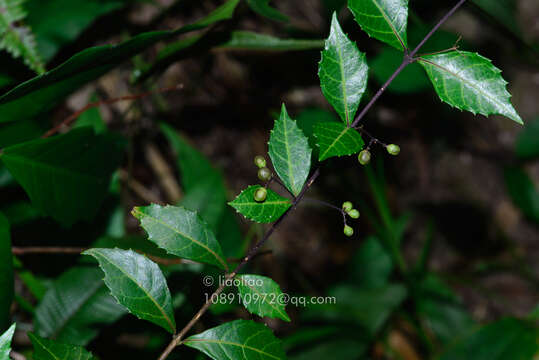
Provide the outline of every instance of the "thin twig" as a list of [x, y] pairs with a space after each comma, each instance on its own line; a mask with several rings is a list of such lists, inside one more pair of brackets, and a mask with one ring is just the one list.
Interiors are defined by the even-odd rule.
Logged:
[[182, 193], [179, 185], [174, 176], [174, 172], [165, 159], [164, 159], [156, 145], [149, 143], [145, 147], [145, 153], [147, 161], [155, 174], [170, 203], [178, 203], [182, 197]]
[[135, 100], [143, 98], [155, 93], [162, 93], [179, 90], [183, 88], [183, 84], [181, 84], [176, 86], [163, 89], [154, 90], [138, 94], [124, 96], [111, 99], [103, 100], [87, 104], [87, 105], [72, 114], [65, 119], [61, 122], [46, 132], [41, 138], [46, 138], [51, 136], [57, 133], [64, 127], [68, 126], [74, 122], [80, 115], [86, 111], [99, 106], [103, 105], [112, 104], [117, 102], [124, 101]]
[[79, 254], [87, 249], [86, 248], [78, 247], [44, 247], [33, 246], [29, 247], [12, 247], [12, 253], [15, 255], [40, 254]]

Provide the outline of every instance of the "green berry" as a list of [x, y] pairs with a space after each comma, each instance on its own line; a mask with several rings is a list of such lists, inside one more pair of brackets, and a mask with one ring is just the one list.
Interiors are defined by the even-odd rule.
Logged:
[[359, 211], [355, 209], [350, 209], [352, 210], [348, 211], [348, 215], [352, 218], [354, 219], [358, 219], [360, 216], [360, 215]]
[[343, 231], [346, 236], [350, 237], [352, 236], [354, 232], [353, 228], [347, 225], [346, 224]]
[[370, 162], [371, 158], [371, 154], [369, 150], [366, 149], [361, 151], [358, 156], [358, 160], [361, 165], [366, 165]]
[[266, 188], [262, 187], [261, 187], [257, 189], [254, 194], [254, 200], [257, 202], [263, 202], [265, 201], [267, 196], [267, 192]]
[[264, 167], [263, 167], [258, 170], [258, 178], [262, 181], [269, 181], [271, 177], [271, 172], [268, 168]]
[[400, 147], [398, 145], [394, 144], [391, 144], [387, 145], [386, 149], [388, 153], [395, 156], [399, 154], [400, 152]]
[[343, 203], [342, 208], [345, 212], [348, 212], [353, 209], [353, 204], [349, 201], [347, 201]]
[[257, 167], [262, 168], [266, 167], [266, 161], [264, 157], [260, 155], [258, 155], [254, 158], [254, 162]]

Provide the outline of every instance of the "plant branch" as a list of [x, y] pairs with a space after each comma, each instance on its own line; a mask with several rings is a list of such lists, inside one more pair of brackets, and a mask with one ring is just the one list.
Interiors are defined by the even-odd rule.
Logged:
[[[261, 239], [251, 248], [247, 254], [232, 272], [226, 275], [226, 279], [229, 280], [233, 279], [237, 274], [250, 260], [256, 256], [260, 249], [274, 232], [293, 210], [294, 210], [304, 197], [305, 193], [309, 189], [320, 174], [319, 168], [317, 168], [307, 182], [300, 193], [294, 200], [291, 207], [276, 220]], [[176, 346], [180, 344], [186, 333], [197, 323], [200, 318], [209, 308], [212, 304], [212, 299], [217, 297], [226, 287], [227, 280], [221, 285], [218, 287], [201, 308], [185, 326], [172, 340], [163, 352], [158, 359], [162, 360], [166, 359]]]

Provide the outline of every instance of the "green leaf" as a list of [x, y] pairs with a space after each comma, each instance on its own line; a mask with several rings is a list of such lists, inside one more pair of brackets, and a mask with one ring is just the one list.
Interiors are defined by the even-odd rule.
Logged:
[[539, 345], [537, 342], [537, 328], [526, 322], [511, 318], [507, 318], [487, 325], [474, 332], [466, 334], [461, 339], [451, 346], [440, 356], [439, 360], [531, 360], [539, 349]]
[[226, 190], [223, 176], [220, 171], [215, 168], [205, 156], [188, 143], [186, 139], [175, 131], [172, 127], [164, 123], [160, 125], [161, 129], [167, 138], [177, 157], [177, 165], [181, 173], [181, 180], [185, 194], [180, 204], [185, 207], [196, 212], [215, 230], [224, 211], [226, 203]]
[[4, 332], [0, 337], [0, 359], [4, 360], [8, 360], [10, 358], [9, 355], [11, 351], [11, 344], [15, 329], [16, 325], [14, 322], [9, 328], [9, 329]]
[[165, 40], [177, 35], [205, 28], [214, 23], [231, 18], [239, 0], [229, 0], [204, 18], [173, 31], [159, 31], [142, 33], [118, 45], [106, 45], [86, 49], [76, 54], [64, 63], [41, 76], [32, 79], [18, 86], [6, 94], [0, 97], [0, 122], [6, 122], [33, 118], [38, 115], [52, 109], [62, 99], [85, 84], [95, 79], [159, 41]]
[[233, 31], [229, 40], [223, 44], [218, 46], [217, 49], [236, 50], [249, 50], [272, 51], [292, 51], [316, 49], [322, 48], [324, 45], [324, 40], [300, 39], [293, 39], [289, 38], [283, 39], [275, 37], [270, 35], [257, 33], [248, 31]]
[[271, 134], [269, 144], [269, 155], [272, 161], [275, 171], [288, 189], [296, 196], [300, 193], [308, 177], [311, 163], [311, 151], [307, 139], [294, 120], [292, 120], [289, 116], [283, 103], [279, 120], [275, 120], [275, 124]]
[[371, 236], [364, 241], [351, 262], [351, 267], [348, 272], [354, 283], [363, 288], [379, 288], [385, 286], [388, 282], [393, 269], [393, 264], [391, 258], [386, 249], [382, 246], [381, 242], [378, 238]]
[[25, 190], [36, 208], [42, 212], [53, 217], [64, 225], [68, 226], [81, 219], [89, 221], [95, 216], [108, 191], [108, 184], [112, 173], [118, 165], [121, 158], [121, 147], [116, 137], [105, 135], [96, 136], [91, 128], [82, 128], [73, 130], [66, 134], [44, 139], [39, 139], [6, 148], [0, 158], [12, 175]]
[[102, 271], [96, 267], [76, 267], [68, 270], [52, 283], [36, 309], [35, 316], [35, 331], [39, 336], [55, 339], [62, 342], [84, 346], [99, 334], [99, 324], [112, 324], [126, 313], [125, 309], [117, 303], [115, 299], [111, 296], [102, 279]]
[[516, 140], [515, 147], [515, 151], [518, 157], [525, 159], [531, 159], [539, 157], [539, 118], [537, 118], [533, 121], [527, 122], [526, 126], [518, 136]]
[[318, 141], [318, 145], [320, 149], [319, 156], [319, 160], [322, 161], [330, 157], [356, 154], [363, 148], [364, 144], [360, 134], [354, 129], [345, 125], [346, 124], [335, 122], [323, 122], [315, 125], [314, 130], [314, 134]]
[[369, 350], [369, 345], [367, 341], [361, 342], [363, 341], [344, 339], [332, 339], [321, 339], [321, 342], [315, 343], [308, 347], [307, 347], [301, 352], [290, 357], [291, 360], [323, 360], [330, 359], [349, 360], [366, 359], [362, 356]]
[[104, 281], [114, 297], [133, 314], [141, 319], [147, 320], [162, 327], [173, 334], [176, 328], [170, 293], [165, 278], [158, 265], [141, 255], [129, 250], [94, 248], [85, 251], [83, 254], [92, 256], [97, 259], [105, 275]]
[[504, 176], [507, 189], [509, 195], [513, 201], [521, 210], [524, 215], [538, 223], [539, 223], [539, 191], [532, 180], [523, 169], [510, 167], [504, 170]]
[[318, 72], [322, 91], [325, 97], [334, 108], [341, 118], [347, 125], [352, 123], [360, 102], [362, 96], [366, 89], [368, 74], [368, 68], [365, 55], [359, 51], [355, 43], [349, 40], [342, 30], [334, 12], [332, 21], [330, 35], [326, 41], [325, 46], [319, 66]]
[[33, 32], [29, 27], [21, 25], [26, 16], [26, 12], [23, 8], [24, 0], [0, 0], [0, 27], [0, 49], [4, 49], [10, 53], [14, 58], [22, 57], [24, 61], [28, 66], [39, 74], [45, 73], [45, 69], [36, 48], [36, 44]]
[[471, 0], [474, 4], [484, 11], [490, 16], [496, 20], [496, 25], [501, 25], [506, 28], [518, 37], [522, 37], [522, 32], [520, 29], [517, 19], [517, 6], [516, 1], [512, 0]]
[[47, 61], [53, 58], [61, 47], [68, 44], [73, 41], [95, 20], [102, 15], [114, 10], [118, 9], [125, 5], [126, 1], [113, 1], [91, 0], [80, 1], [64, 0], [49, 0], [45, 1], [37, 0], [27, 0], [25, 5], [28, 12], [26, 22], [32, 29], [35, 34], [37, 44], [37, 48], [41, 56]]
[[442, 101], [459, 109], [481, 114], [487, 116], [493, 114], [504, 115], [520, 124], [524, 123], [510, 102], [511, 95], [506, 90], [506, 82], [500, 75], [501, 71], [492, 64], [490, 60], [476, 53], [460, 51], [453, 51], [448, 53], [425, 56], [418, 59], [427, 73], [438, 95]]
[[317, 123], [324, 122], [339, 122], [334, 112], [329, 111], [315, 108], [310, 109], [306, 109], [299, 113], [296, 120], [297, 125], [307, 138], [308, 138], [309, 144], [313, 152], [312, 155], [315, 159], [319, 157], [319, 148], [317, 145], [317, 139], [314, 135], [314, 127]]
[[251, 321], [243, 320], [235, 320], [205, 331], [204, 332], [190, 337], [184, 340], [184, 344], [188, 346], [199, 350], [214, 360], [224, 360], [228, 359], [241, 360], [260, 360], [265, 359], [272, 360], [285, 359], [286, 356], [282, 348], [281, 341], [275, 337], [270, 329], [265, 325]]
[[39, 138], [47, 129], [41, 125], [34, 119], [30, 120], [4, 124], [0, 124], [0, 148], [4, 148], [34, 139]]
[[269, 4], [270, 0], [247, 0], [247, 3], [252, 10], [260, 15], [261, 15], [272, 20], [285, 22], [289, 22], [289, 18], [274, 8], [270, 7]]
[[[88, 126], [93, 128], [96, 134], [100, 134], [104, 133], [107, 129], [107, 127], [100, 114], [99, 107], [92, 107], [81, 114], [71, 128], [78, 128]], [[90, 99], [90, 102], [93, 103], [97, 102], [98, 100], [97, 96], [93, 95]]]
[[214, 265], [227, 270], [227, 265], [220, 246], [213, 232], [205, 222], [194, 212], [181, 207], [169, 206], [162, 206], [154, 204], [146, 207], [134, 207], [132, 213], [139, 221], [148, 234], [150, 240], [169, 253], [182, 258]]
[[267, 199], [263, 202], [256, 202], [254, 199], [254, 194], [261, 185], [251, 185], [240, 193], [229, 205], [235, 209], [245, 217], [259, 223], [270, 223], [276, 221], [280, 216], [286, 212], [291, 205], [291, 203], [289, 199], [282, 197], [270, 189], [267, 189]]
[[360, 26], [368, 35], [386, 43], [400, 50], [404, 50], [407, 46], [407, 36], [408, 0], [349, 0], [348, 7], [354, 15], [356, 21]]
[[32, 359], [37, 360], [91, 360], [95, 359], [93, 355], [82, 347], [78, 346], [54, 341], [42, 338], [32, 333], [27, 333], [34, 348], [34, 351]]
[[0, 212], [0, 295], [0, 331], [6, 330], [10, 323], [10, 311], [14, 295], [14, 282], [13, 261], [13, 257], [11, 249], [11, 245], [10, 226], [5, 216]]
[[244, 306], [251, 313], [263, 317], [279, 318], [290, 323], [290, 319], [285, 310], [286, 304], [283, 300], [283, 294], [278, 284], [270, 278], [258, 275], [253, 275], [248, 274], [236, 276], [239, 281], [238, 289]]

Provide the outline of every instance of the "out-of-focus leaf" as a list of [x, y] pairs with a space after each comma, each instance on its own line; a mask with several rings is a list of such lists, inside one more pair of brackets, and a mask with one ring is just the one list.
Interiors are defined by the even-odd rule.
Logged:
[[170, 292], [167, 285], [166, 280], [158, 265], [148, 259], [144, 256], [129, 250], [93, 248], [88, 250], [82, 254], [93, 256], [98, 262], [105, 275], [104, 281], [114, 297], [133, 314], [141, 319], [147, 320], [162, 327], [173, 334], [176, 328]]
[[537, 118], [533, 121], [528, 122], [516, 140], [515, 149], [516, 154], [521, 158], [526, 159], [530, 159], [534, 158], [539, 157], [539, 118]]
[[100, 238], [92, 244], [92, 247], [99, 248], [117, 248], [125, 250], [129, 250], [130, 249], [149, 257], [156, 256], [154, 257], [175, 259], [176, 257], [167, 253], [164, 249], [159, 248], [156, 244], [150, 241], [146, 237], [135, 235], [121, 237], [105, 236]]
[[148, 234], [151, 241], [169, 253], [179, 257], [217, 266], [223, 269], [227, 269], [227, 265], [223, 255], [219, 242], [217, 241], [213, 232], [205, 222], [194, 212], [181, 207], [154, 205], [144, 207], [134, 207], [132, 213], [139, 221]]
[[487, 116], [493, 114], [503, 115], [522, 125], [524, 123], [510, 102], [511, 95], [506, 90], [506, 82], [500, 74], [501, 70], [495, 67], [490, 60], [476, 53], [461, 51], [453, 51], [447, 53], [423, 56], [419, 58], [419, 62], [424, 68], [441, 100], [459, 109], [481, 114]]
[[226, 207], [219, 224], [216, 235], [221, 245], [224, 255], [228, 258], [240, 258], [244, 253], [245, 240], [239, 225], [234, 211], [230, 208]]
[[3, 360], [7, 360], [11, 357], [9, 357], [11, 350], [11, 344], [15, 329], [16, 325], [14, 322], [0, 337], [0, 359]]
[[114, 10], [118, 9], [125, 5], [126, 1], [86, 0], [81, 2], [69, 0], [49, 0], [45, 1], [37, 0], [26, 0], [25, 5], [28, 12], [26, 22], [32, 29], [35, 34], [38, 52], [47, 63], [57, 52], [61, 47], [68, 44], [76, 39], [82, 32], [88, 26], [96, 19], [102, 15]]
[[319, 49], [324, 46], [324, 40], [318, 39], [292, 39], [288, 38], [284, 39], [279, 38], [269, 35], [246, 31], [233, 31], [229, 40], [221, 45], [217, 46], [217, 49], [238, 50], [249, 50], [272, 51], [295, 51], [302, 50]]
[[47, 289], [45, 282], [40, 279], [36, 278], [30, 271], [24, 269], [21, 262], [14, 256], [13, 261], [14, 267], [17, 271], [18, 276], [32, 295], [38, 300], [41, 300], [45, 294]]
[[11, 247], [10, 225], [4, 215], [0, 212], [0, 295], [0, 331], [4, 331], [10, 325], [10, 310], [13, 299], [14, 293], [13, 257]]
[[360, 102], [362, 96], [366, 89], [368, 74], [368, 68], [365, 55], [359, 51], [355, 43], [351, 42], [343, 32], [338, 21], [335, 12], [333, 16], [330, 35], [326, 41], [325, 46], [319, 66], [319, 75], [321, 88], [324, 95], [328, 101], [334, 108], [341, 118], [344, 123], [348, 125], [352, 123]]
[[290, 323], [290, 319], [285, 310], [286, 304], [282, 300], [283, 294], [278, 284], [270, 278], [258, 275], [245, 274], [247, 275], [238, 275], [235, 279], [239, 280], [240, 285], [237, 286], [242, 300], [242, 303], [248, 311], [261, 317], [279, 318]]
[[474, 332], [462, 335], [456, 343], [448, 347], [438, 359], [442, 360], [532, 360], [539, 349], [539, 345], [537, 341], [537, 328], [527, 322], [511, 318], [506, 318], [485, 326]]
[[378, 238], [369, 236], [361, 246], [351, 261], [351, 267], [349, 271], [350, 276], [354, 283], [363, 288], [375, 288], [384, 286], [387, 284], [393, 268], [391, 257], [383, 246]]
[[166, 40], [173, 36], [204, 28], [217, 22], [231, 18], [239, 0], [229, 0], [204, 18], [173, 31], [159, 31], [142, 33], [118, 45], [106, 45], [86, 49], [76, 54], [64, 63], [42, 75], [32, 79], [22, 84], [0, 97], [0, 122], [6, 122], [33, 118], [51, 109], [65, 97], [83, 85], [97, 78], [133, 56], [159, 41]]
[[517, 21], [516, 13], [517, 9], [516, 2], [513, 0], [472, 0], [473, 3], [479, 7], [489, 15], [495, 19], [502, 25], [514, 34], [520, 37], [522, 34]]
[[328, 321], [336, 321], [353, 325], [358, 325], [364, 329], [370, 337], [375, 335], [381, 328], [393, 312], [405, 299], [407, 295], [407, 290], [402, 284], [388, 284], [386, 286], [368, 289], [345, 285], [338, 286], [330, 291], [328, 295], [337, 298], [336, 303], [313, 304], [308, 306], [306, 312], [302, 315], [307, 319], [324, 319]]
[[87, 345], [99, 332], [98, 324], [109, 324], [113, 323], [126, 313], [125, 309], [111, 296], [102, 279], [102, 271], [96, 267], [78, 267], [70, 269], [60, 276], [48, 289], [42, 300], [36, 308], [35, 319], [35, 332], [43, 337], [55, 339], [59, 341], [82, 346]]
[[367, 34], [394, 47], [399, 50], [404, 50], [407, 46], [407, 29], [408, 7], [408, 0], [349, 0], [348, 5], [351, 11], [354, 15], [356, 21]]
[[173, 128], [168, 125], [163, 123], [161, 128], [175, 152], [177, 157], [177, 165], [181, 173], [181, 179], [185, 195], [180, 204], [185, 207], [195, 211], [215, 230], [223, 213], [226, 203], [226, 191], [223, 177], [220, 171], [213, 167], [208, 159], [187, 142], [185, 138], [176, 132]]
[[311, 164], [311, 150], [308, 143], [308, 139], [298, 127], [295, 121], [290, 118], [287, 112], [285, 105], [283, 104], [279, 119], [275, 121], [275, 124], [270, 136], [269, 147], [269, 154], [275, 171], [286, 187], [296, 196], [300, 193], [308, 177]]
[[110, 176], [119, 163], [121, 155], [121, 145], [116, 137], [101, 135], [96, 136], [90, 128], [82, 128], [73, 130], [66, 134], [44, 139], [39, 139], [6, 148], [0, 158], [16, 180], [26, 191], [35, 207], [42, 212], [53, 217], [64, 225], [68, 226], [81, 219], [90, 220], [94, 217], [107, 193]]
[[256, 185], [251, 185], [240, 193], [229, 205], [236, 209], [238, 213], [242, 214], [244, 217], [260, 223], [270, 223], [277, 220], [291, 205], [291, 203], [289, 199], [282, 197], [270, 189], [267, 189], [267, 199], [263, 202], [258, 202], [254, 200], [254, 193], [262, 186]]
[[91, 360], [95, 359], [93, 355], [82, 347], [80, 346], [73, 345], [42, 338], [32, 333], [28, 333], [28, 337], [29, 337], [34, 349], [33, 358], [35, 360]]
[[513, 201], [527, 217], [539, 223], [539, 191], [535, 186], [535, 185], [525, 171], [519, 168], [506, 168], [504, 172], [505, 181], [508, 192]]
[[416, 308], [417, 312], [427, 328], [434, 334], [442, 344], [446, 344], [451, 343], [454, 339], [456, 334], [464, 334], [475, 325], [470, 316], [461, 305], [453, 291], [443, 283], [441, 279], [432, 274], [428, 274], [421, 282], [418, 287], [419, 294], [416, 297]]
[[34, 139], [39, 137], [46, 131], [43, 127], [39, 125], [37, 121], [33, 120], [29, 120], [12, 123], [4, 124], [0, 125], [0, 148], [3, 148]]
[[363, 148], [364, 144], [363, 140], [357, 130], [342, 123], [333, 122], [317, 123], [314, 128], [314, 134], [318, 141], [318, 145], [320, 149], [319, 160], [322, 161], [331, 157], [349, 155], [357, 153]]
[[24, 1], [16, 0], [0, 0], [0, 7], [2, 10], [0, 13], [0, 49], [8, 51], [14, 58], [22, 57], [26, 65], [39, 74], [45, 73], [44, 65], [36, 48], [35, 38], [31, 28], [24, 25], [23, 21], [27, 14], [23, 6]]
[[323, 340], [319, 343], [315, 344], [306, 350], [290, 356], [290, 360], [324, 360], [328, 359], [351, 360], [363, 359], [362, 357], [368, 349], [369, 343], [365, 342], [343, 339], [338, 339], [326, 341]]
[[288, 22], [289, 18], [274, 8], [270, 7], [269, 4], [270, 0], [247, 0], [247, 3], [252, 10], [257, 13], [267, 18], [277, 21]]
[[0, 209], [4, 214], [8, 221], [12, 226], [16, 226], [24, 224], [32, 221], [42, 217], [43, 215], [34, 207], [30, 203], [26, 201], [15, 202], [9, 203], [2, 207]]
[[184, 340], [184, 344], [188, 346], [199, 350], [214, 360], [236, 359], [249, 360], [277, 360], [286, 358], [281, 341], [275, 337], [270, 329], [265, 325], [251, 321], [243, 320], [235, 320], [205, 331], [199, 334], [190, 337]]

